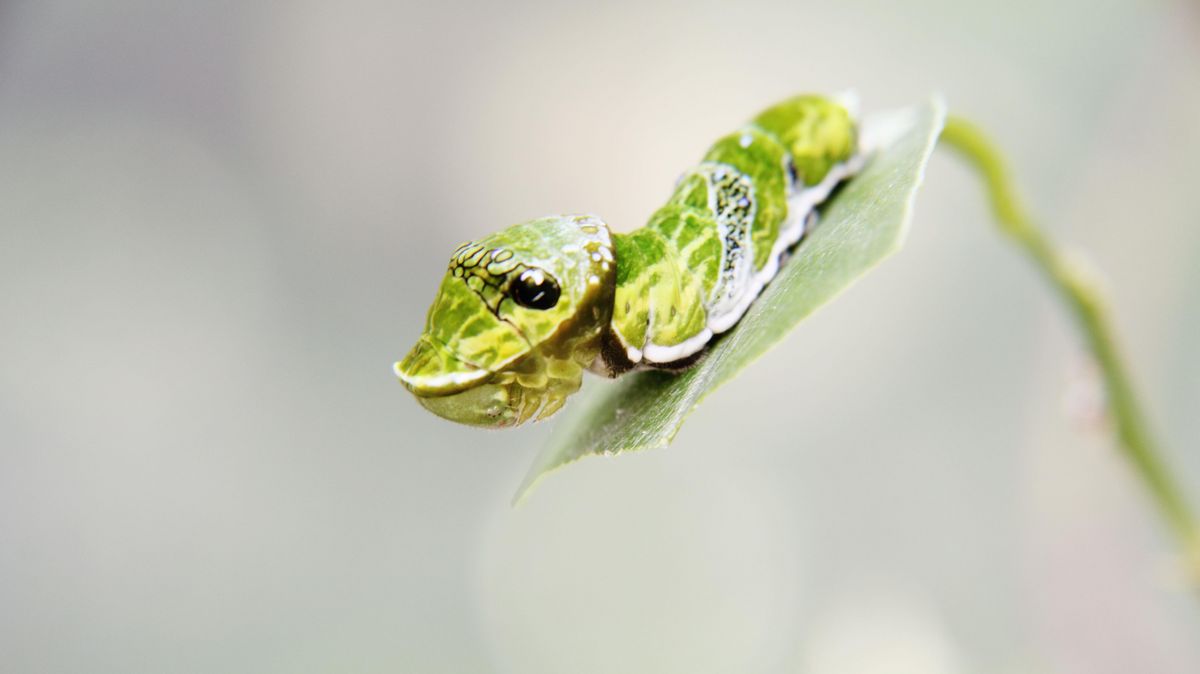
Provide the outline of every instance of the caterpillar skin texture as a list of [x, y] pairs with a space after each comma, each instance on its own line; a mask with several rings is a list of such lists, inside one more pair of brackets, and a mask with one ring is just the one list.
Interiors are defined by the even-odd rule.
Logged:
[[783, 254], [799, 241], [821, 202], [863, 163], [853, 114], [832, 98], [808, 95], [789, 99], [762, 112], [747, 125], [715, 142], [698, 165], [682, 174], [668, 202], [641, 228], [627, 234], [612, 233], [605, 222], [593, 215], [558, 215], [522, 223], [459, 247], [453, 255], [417, 344], [395, 368], [397, 376], [425, 408], [447, 419], [476, 426], [505, 427], [551, 416], [581, 384], [584, 369], [613, 378], [636, 368], [680, 369], [695, 362], [714, 336], [733, 327], [777, 271]]

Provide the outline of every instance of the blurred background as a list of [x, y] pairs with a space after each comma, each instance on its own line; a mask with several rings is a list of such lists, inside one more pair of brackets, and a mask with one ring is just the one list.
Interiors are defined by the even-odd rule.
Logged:
[[857, 88], [867, 111], [903, 106], [943, 91], [952, 108], [987, 127], [1010, 154], [1031, 206], [1057, 238], [1078, 244], [1105, 273], [1126, 350], [1172, 465], [1200, 504], [1200, 189], [1200, 8], [1190, 2], [986, 1], [484, 3], [7, 1], [0, 4], [0, 670], [5, 672], [839, 673], [1179, 673], [1200, 671], [1200, 609], [1170, 571], [1174, 547], [1095, 414], [1093, 376], [1065, 319], [1025, 262], [995, 237], [975, 179], [943, 155], [930, 165], [907, 248], [794, 332], [783, 344], [706, 402], [667, 450], [582, 462], [554, 474], [518, 509], [508, 501], [554, 422], [502, 433], [458, 427], [424, 412], [394, 379], [390, 367], [414, 341], [449, 254], [460, 241], [548, 212], [595, 211], [619, 229], [639, 227], [710, 142], [770, 103], [797, 92]]

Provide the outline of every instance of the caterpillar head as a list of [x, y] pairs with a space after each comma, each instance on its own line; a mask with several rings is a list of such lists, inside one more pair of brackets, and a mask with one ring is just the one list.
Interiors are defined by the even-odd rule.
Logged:
[[395, 365], [395, 373], [425, 408], [446, 419], [475, 426], [504, 427], [547, 417], [561, 407], [566, 397], [579, 388], [583, 370], [595, 359], [600, 347], [600, 337], [611, 316], [616, 271], [607, 224], [592, 216], [554, 216], [515, 225], [479, 241], [464, 244], [455, 251], [428, 316], [424, 332], [407, 356]]

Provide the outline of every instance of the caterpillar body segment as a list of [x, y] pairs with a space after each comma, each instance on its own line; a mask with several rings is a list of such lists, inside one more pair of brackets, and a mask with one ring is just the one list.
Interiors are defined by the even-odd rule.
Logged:
[[695, 361], [715, 336], [733, 327], [779, 269], [782, 256], [799, 241], [834, 188], [861, 168], [864, 159], [853, 114], [833, 98], [809, 95], [792, 98], [763, 111], [748, 124], [714, 143], [698, 165], [683, 173], [669, 199], [640, 230], [616, 234], [594, 215], [554, 216], [516, 225], [456, 250], [417, 344], [394, 370], [424, 406], [444, 418], [475, 425], [501, 427], [550, 416], [580, 385], [584, 368], [612, 377], [635, 368], [679, 369]]

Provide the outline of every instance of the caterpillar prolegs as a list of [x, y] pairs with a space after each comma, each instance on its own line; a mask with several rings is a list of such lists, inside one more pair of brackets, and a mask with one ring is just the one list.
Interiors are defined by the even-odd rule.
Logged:
[[714, 142], [699, 164], [681, 175], [668, 201], [641, 228], [626, 234], [611, 232], [607, 224], [594, 215], [558, 215], [522, 223], [459, 247], [454, 253], [417, 343], [394, 371], [425, 408], [444, 418], [471, 425], [503, 427], [551, 416], [580, 385], [584, 369], [610, 377], [641, 368], [681, 369], [695, 362], [715, 336], [733, 327], [777, 272], [782, 258], [801, 238], [820, 204], [864, 163], [854, 115], [840, 100], [805, 94], [766, 109], [740, 129]]

